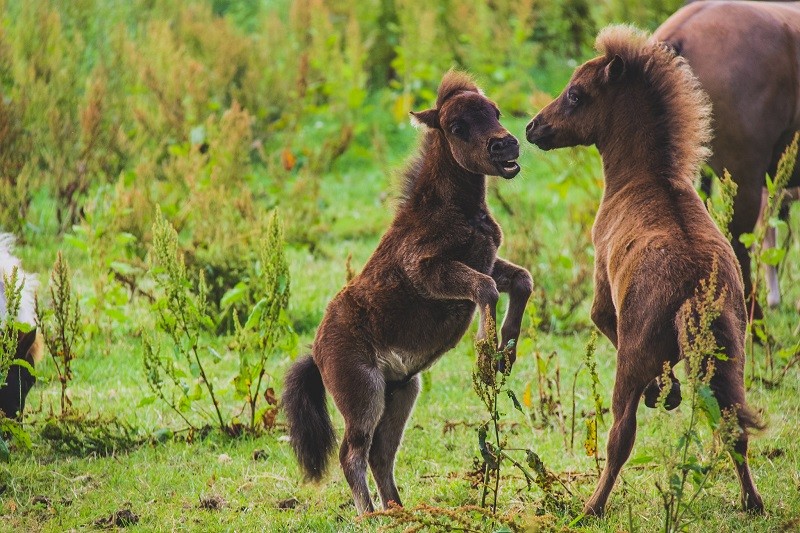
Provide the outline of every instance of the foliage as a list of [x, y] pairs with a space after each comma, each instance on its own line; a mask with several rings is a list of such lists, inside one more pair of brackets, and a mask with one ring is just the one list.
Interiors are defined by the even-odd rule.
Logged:
[[[780, 158], [774, 179], [766, 176], [767, 203], [761, 214], [761, 219], [753, 233], [745, 233], [739, 236], [740, 242], [751, 249], [750, 255], [753, 266], [751, 270], [752, 293], [749, 295], [751, 304], [749, 312], [751, 334], [748, 349], [752, 353], [754, 337], [766, 347], [766, 366], [769, 373], [768, 379], [775, 380], [778, 374], [774, 363], [771, 334], [768, 321], [764, 319], [756, 319], [754, 315], [756, 301], [760, 302], [762, 310], [769, 308], [765, 304], [765, 288], [762, 281], [765, 277], [765, 269], [767, 265], [777, 268], [782, 262], [786, 254], [786, 249], [777, 244], [772, 248], [764, 248], [764, 238], [768, 227], [787, 232], [789, 226], [778, 217], [783, 201], [784, 191], [793, 174], [798, 154], [798, 143], [800, 143], [800, 132], [797, 132]], [[756, 375], [755, 359], [751, 357], [751, 368], [750, 377], [754, 379]], [[782, 352], [791, 356], [795, 355], [792, 350]]]
[[714, 198], [706, 198], [706, 205], [711, 216], [717, 226], [729, 241], [732, 238], [729, 226], [733, 216], [733, 212], [734, 200], [737, 192], [738, 186], [732, 179], [726, 168], [722, 178], [716, 178], [719, 185], [719, 197], [714, 202]]
[[[235, 314], [235, 348], [239, 355], [239, 370], [233, 381], [237, 397], [244, 400], [249, 411], [249, 429], [254, 432], [258, 424], [268, 428], [273, 427], [278, 409], [274, 391], [269, 385], [273, 378], [268, 371], [268, 363], [273, 362], [278, 355], [294, 355], [297, 347], [297, 337], [287, 313], [290, 294], [290, 275], [283, 249], [284, 245], [280, 220], [275, 211], [267, 227], [267, 234], [260, 246], [259, 260], [254, 266], [254, 277], [257, 283], [256, 293], [264, 295], [253, 307], [243, 326]], [[222, 300], [232, 305], [244, 290], [241, 284], [225, 294]], [[257, 408], [262, 391], [267, 405]]]
[[41, 435], [55, 452], [81, 457], [92, 456], [104, 456], [132, 450], [145, 442], [138, 429], [129, 423], [115, 417], [99, 416], [93, 418], [73, 413], [68, 416], [57, 418], [50, 418], [46, 421], [41, 429]]
[[[208, 289], [201, 271], [197, 286], [193, 287], [188, 275], [183, 257], [179, 250], [177, 234], [158, 209], [153, 227], [152, 272], [160, 292], [153, 305], [156, 333], [152, 336], [143, 331], [144, 351], [144, 365], [148, 384], [154, 394], [169, 405], [192, 429], [197, 428], [184, 413], [191, 411], [206, 418], [205, 404], [209, 402], [220, 430], [227, 431], [231, 428], [221, 413], [221, 403], [215, 390], [215, 385], [205, 368], [220, 358], [218, 350], [204, 340], [203, 333], [213, 331], [214, 323], [207, 303]], [[162, 356], [160, 351], [162, 334], [171, 341], [174, 355], [170, 358]], [[172, 387], [165, 383], [163, 375], [169, 377]]]
[[[474, 342], [477, 358], [472, 376], [473, 388], [486, 409], [489, 419], [478, 426], [478, 445], [482, 462], [482, 487], [480, 505], [484, 509], [487, 505], [487, 497], [491, 491], [492, 500], [488, 507], [494, 515], [498, 512], [498, 500], [500, 492], [501, 469], [503, 462], [508, 462], [522, 474], [529, 490], [533, 485], [538, 486], [544, 493], [548, 506], [563, 508], [563, 491], [570, 492], [559, 478], [550, 472], [533, 449], [513, 449], [508, 446], [507, 438], [501, 434], [500, 421], [502, 415], [499, 405], [499, 398], [504, 395], [508, 397], [517, 411], [524, 414], [523, 408], [512, 389], [506, 385], [511, 372], [510, 350], [511, 345], [498, 349], [496, 326], [490, 315], [486, 312], [485, 337]], [[524, 463], [512, 457], [511, 451], [521, 451], [525, 453]], [[497, 371], [501, 363], [503, 370]]]
[[61, 389], [60, 404], [62, 417], [66, 416], [73, 403], [67, 394], [67, 389], [73, 378], [72, 364], [83, 341], [84, 335], [81, 323], [81, 312], [77, 297], [72, 290], [72, 273], [60, 250], [59, 251], [50, 276], [50, 304], [45, 308], [40, 307], [37, 295], [35, 302], [37, 327], [42, 336], [56, 368]]

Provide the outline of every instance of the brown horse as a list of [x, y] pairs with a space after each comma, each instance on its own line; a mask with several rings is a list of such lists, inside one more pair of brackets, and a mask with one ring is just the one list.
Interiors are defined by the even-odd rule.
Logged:
[[[43, 342], [35, 327], [34, 294], [38, 285], [36, 277], [22, 271], [19, 259], [13, 255], [14, 236], [10, 234], [0, 234], [0, 324], [8, 321], [6, 280], [10, 278], [14, 269], [17, 269], [17, 287], [21, 287], [21, 299], [16, 321], [33, 328], [26, 332], [17, 331], [18, 343], [14, 359], [23, 360], [33, 367], [41, 359], [43, 352]], [[4, 382], [0, 384], [0, 417], [21, 418], [27, 395], [35, 382], [35, 378], [27, 368], [14, 363], [9, 368]]]
[[318, 481], [322, 476], [335, 440], [325, 404], [325, 388], [331, 393], [346, 425], [339, 456], [359, 514], [373, 510], [366, 477], [367, 464], [371, 469], [383, 504], [401, 503], [393, 473], [395, 457], [406, 423], [420, 389], [418, 375], [458, 342], [468, 329], [477, 305], [483, 325], [486, 312], [494, 318], [499, 291], [511, 295], [502, 332], [503, 346], [518, 338], [524, 309], [533, 286], [529, 272], [496, 256], [502, 233], [486, 206], [486, 174], [512, 178], [518, 173], [519, 142], [499, 123], [500, 112], [466, 74], [450, 71], [440, 83], [436, 108], [412, 114], [414, 121], [427, 127], [420, 154], [407, 171], [404, 194], [391, 225], [362, 271], [329, 304], [313, 345], [312, 354], [297, 361], [286, 375], [283, 402], [288, 419], [292, 446], [307, 477]]
[[542, 110], [527, 126], [527, 139], [543, 149], [596, 144], [604, 162], [605, 190], [592, 232], [595, 249], [595, 293], [590, 317], [618, 350], [617, 369], [612, 402], [614, 421], [608, 437], [607, 462], [595, 492], [583, 508], [586, 514], [602, 514], [618, 473], [630, 454], [636, 436], [636, 410], [643, 392], [661, 373], [664, 362], [675, 365], [682, 356], [679, 339], [686, 326], [681, 318], [700, 281], [710, 277], [716, 259], [718, 271], [718, 289], [727, 295], [723, 311], [712, 327], [717, 342], [729, 358], [718, 362], [710, 384], [721, 409], [735, 410], [742, 430], [734, 447], [744, 460], [735, 464], [741, 484], [743, 507], [760, 512], [764, 507], [750, 474], [747, 461], [748, 428], [761, 427], [757, 415], [746, 406], [743, 380], [746, 315], [741, 273], [730, 244], [716, 227], [692, 183], [708, 150], [703, 146], [710, 138], [710, 105], [687, 64], [667, 47], [648, 43], [646, 35], [626, 26], [612, 26], [600, 32], [595, 45], [602, 55], [578, 67], [561, 95]]
[[[655, 31], [653, 38], [667, 43], [686, 59], [710, 98], [713, 108], [715, 134], [711, 146], [713, 153], [708, 163], [719, 176], [726, 168], [738, 186], [733, 219], [730, 225], [733, 247], [742, 268], [746, 297], [752, 292], [750, 261], [747, 248], [738, 240], [741, 234], [753, 231], [760, 211], [762, 190], [766, 173], [774, 176], [779, 158], [795, 132], [800, 129], [800, 2], [705, 1], [693, 3], [680, 9]], [[796, 165], [791, 184], [800, 186], [800, 165]], [[773, 292], [777, 289], [776, 278], [772, 278]], [[756, 318], [762, 312], [753, 304]]]

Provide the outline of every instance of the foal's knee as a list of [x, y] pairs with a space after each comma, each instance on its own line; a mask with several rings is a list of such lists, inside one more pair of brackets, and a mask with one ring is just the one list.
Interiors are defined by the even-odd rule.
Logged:
[[527, 300], [531, 295], [533, 291], [533, 280], [531, 274], [526, 270], [521, 268], [515, 278], [510, 292], [516, 296], [516, 297]]

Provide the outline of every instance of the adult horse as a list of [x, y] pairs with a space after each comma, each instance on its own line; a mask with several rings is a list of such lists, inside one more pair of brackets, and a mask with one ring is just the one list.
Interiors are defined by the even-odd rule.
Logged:
[[[667, 43], [686, 59], [712, 102], [714, 138], [711, 146], [713, 153], [708, 163], [719, 176], [727, 168], [738, 187], [730, 229], [733, 247], [742, 269], [746, 296], [752, 293], [750, 260], [747, 247], [738, 241], [741, 234], [753, 231], [760, 212], [762, 190], [766, 172], [774, 176], [778, 161], [795, 131], [800, 130], [800, 2], [703, 1], [690, 4], [675, 13], [654, 32], [653, 38]], [[800, 185], [800, 166], [796, 166], [791, 185]], [[758, 317], [760, 311], [756, 303], [752, 309]]]

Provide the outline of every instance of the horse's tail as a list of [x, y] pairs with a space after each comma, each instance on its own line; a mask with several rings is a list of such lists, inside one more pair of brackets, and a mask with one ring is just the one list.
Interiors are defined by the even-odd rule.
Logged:
[[307, 479], [318, 481], [322, 478], [335, 443], [335, 436], [330, 418], [327, 412], [325, 390], [319, 369], [311, 356], [307, 355], [294, 363], [286, 374], [282, 402], [288, 419], [290, 441], [299, 463]]

